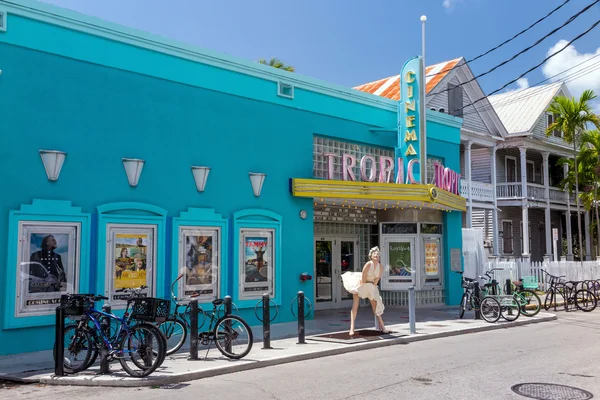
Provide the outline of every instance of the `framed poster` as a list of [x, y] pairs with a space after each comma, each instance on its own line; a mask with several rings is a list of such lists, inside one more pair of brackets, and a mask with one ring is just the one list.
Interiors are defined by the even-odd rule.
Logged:
[[442, 286], [443, 263], [442, 250], [442, 244], [441, 237], [432, 235], [423, 237], [422, 246], [424, 253], [424, 269], [425, 273], [422, 279], [424, 280], [422, 283], [427, 286]]
[[439, 240], [424, 240], [425, 256], [425, 275], [437, 277], [439, 274]]
[[252, 299], [261, 297], [264, 293], [268, 293], [271, 297], [274, 293], [274, 273], [275, 269], [274, 260], [274, 250], [275, 246], [274, 239], [274, 229], [240, 229], [240, 276], [239, 299]]
[[382, 245], [381, 263], [384, 267], [384, 273], [381, 280], [381, 288], [384, 290], [405, 290], [416, 282], [417, 276], [416, 266], [418, 261], [418, 251], [415, 250], [415, 246], [416, 236], [403, 236], [392, 236], [384, 237]]
[[78, 289], [81, 223], [58, 222], [20, 221], [19, 224], [18, 261], [17, 265], [16, 316], [42, 315], [52, 313], [60, 302], [60, 295], [77, 293]]
[[179, 282], [179, 292], [182, 298], [189, 300], [191, 295], [198, 293], [197, 299], [201, 302], [206, 301], [212, 301], [220, 296], [219, 289], [221, 257], [220, 254], [220, 238], [221, 232], [219, 227], [205, 227], [179, 226], [179, 258], [180, 274], [183, 274], [183, 278]]
[[126, 288], [138, 288], [142, 286], [148, 286], [142, 291], [142, 296], [153, 296], [154, 292], [155, 256], [155, 247], [156, 227], [152, 225], [122, 224], [107, 224], [107, 239], [106, 294], [111, 304], [122, 305], [126, 304], [127, 293], [116, 292], [116, 290]]

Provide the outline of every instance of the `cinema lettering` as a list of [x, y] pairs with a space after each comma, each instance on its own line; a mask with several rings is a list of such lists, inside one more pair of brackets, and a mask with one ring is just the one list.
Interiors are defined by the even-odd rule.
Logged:
[[[395, 164], [393, 157], [381, 156], [377, 157], [369, 154], [365, 155], [358, 161], [354, 155], [345, 153], [341, 156], [342, 169], [341, 176], [334, 173], [334, 165], [340, 160], [338, 155], [331, 153], [322, 153], [327, 159], [327, 179], [332, 180], [356, 181], [371, 182], [405, 184], [418, 184], [414, 176], [413, 170], [417, 169], [419, 162], [417, 159], [413, 159], [408, 162], [406, 171], [404, 171], [404, 160], [400, 157]], [[442, 189], [448, 191], [459, 196], [460, 180], [461, 175], [450, 169], [445, 167], [442, 163], [435, 161], [433, 182], [429, 182]], [[360, 172], [355, 173], [356, 166]]]

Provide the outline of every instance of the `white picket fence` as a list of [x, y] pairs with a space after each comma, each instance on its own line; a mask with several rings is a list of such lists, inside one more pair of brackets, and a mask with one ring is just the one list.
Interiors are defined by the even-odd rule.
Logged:
[[565, 280], [569, 281], [600, 280], [600, 260], [579, 262], [571, 261], [549, 262], [532, 262], [528, 260], [517, 260], [515, 261], [495, 261], [487, 262], [483, 272], [489, 271], [494, 268], [499, 268], [503, 270], [494, 271], [492, 276], [499, 282], [503, 284], [507, 279], [516, 280], [521, 279], [526, 276], [534, 276], [540, 284], [540, 289], [546, 290], [546, 283], [549, 282], [549, 277], [542, 271], [544, 270], [550, 274], [556, 276], [563, 276]]

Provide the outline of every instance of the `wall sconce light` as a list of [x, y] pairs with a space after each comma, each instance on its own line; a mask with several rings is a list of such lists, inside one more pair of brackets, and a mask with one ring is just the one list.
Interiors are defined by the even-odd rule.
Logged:
[[261, 192], [264, 180], [265, 180], [266, 174], [260, 173], [256, 173], [250, 172], [249, 174], [254, 194], [257, 197], [259, 197]]
[[138, 185], [139, 180], [145, 161], [140, 159], [123, 158], [122, 161], [124, 166], [128, 181], [130, 186], [135, 187]]
[[210, 168], [203, 166], [192, 166], [191, 168], [196, 185], [199, 192], [203, 192], [205, 188], [206, 182], [211, 168]]
[[59, 151], [53, 150], [39, 150], [40, 155], [49, 181], [53, 181], [57, 180], [61, 171], [64, 161], [66, 157], [67, 153]]

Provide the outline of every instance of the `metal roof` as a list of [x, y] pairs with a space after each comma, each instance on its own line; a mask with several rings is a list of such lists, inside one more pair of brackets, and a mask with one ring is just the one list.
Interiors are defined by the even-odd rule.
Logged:
[[[400, 84], [399, 86], [400, 75], [396, 75], [391, 77], [386, 78], [354, 87], [354, 89], [384, 97], [394, 100], [399, 100], [400, 96]], [[462, 59], [463, 57], [447, 61], [426, 67], [426, 93], [430, 92]]]
[[563, 82], [557, 82], [545, 85], [541, 85], [519, 90], [512, 91], [488, 97], [488, 99], [505, 126], [509, 134], [519, 134], [530, 132], [541, 115], [548, 107], [563, 85]]

